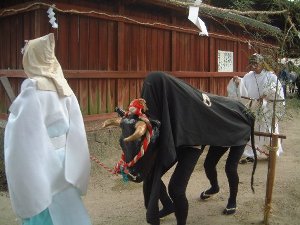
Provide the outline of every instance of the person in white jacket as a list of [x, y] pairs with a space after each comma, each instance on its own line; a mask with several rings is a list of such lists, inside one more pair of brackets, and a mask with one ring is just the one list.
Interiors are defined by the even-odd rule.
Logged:
[[[267, 67], [263, 56], [256, 53], [249, 57], [249, 64], [251, 71], [242, 78], [237, 76], [232, 78], [227, 86], [228, 96], [239, 100], [248, 106], [251, 111], [255, 112], [256, 117], [255, 126], [255, 131], [269, 133], [273, 132], [278, 134], [279, 128], [278, 122], [284, 114], [284, 95], [282, 86], [276, 75], [272, 72], [266, 69]], [[257, 152], [259, 157], [268, 156], [270, 143], [270, 137], [256, 136], [255, 141]], [[247, 145], [245, 149], [241, 163], [253, 162], [253, 152], [250, 145]], [[279, 156], [283, 151], [281, 140], [279, 138], [277, 155]], [[273, 105], [275, 101], [275, 118], [274, 127], [272, 127], [273, 111]]]
[[13, 210], [21, 220], [23, 225], [91, 225], [90, 218], [80, 196], [86, 194], [89, 179], [90, 169], [89, 151], [83, 119], [77, 99], [64, 77], [62, 69], [55, 56], [55, 35], [51, 33], [42, 37], [28, 41], [23, 50], [23, 67], [28, 78], [24, 80], [21, 86], [21, 91], [10, 107], [10, 113], [5, 130], [4, 146], [5, 160], [5, 166], [10, 197]]

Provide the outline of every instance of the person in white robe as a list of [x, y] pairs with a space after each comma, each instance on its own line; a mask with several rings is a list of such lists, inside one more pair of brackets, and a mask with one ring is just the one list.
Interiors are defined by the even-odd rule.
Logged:
[[23, 67], [28, 78], [23, 81], [20, 93], [11, 105], [9, 117], [5, 130], [4, 144], [5, 166], [10, 197], [13, 210], [20, 219], [23, 225], [91, 225], [91, 220], [81, 198], [87, 191], [90, 172], [90, 162], [88, 144], [83, 120], [78, 101], [63, 75], [62, 69], [55, 55], [55, 35], [51, 33], [42, 37], [28, 41], [23, 50]]
[[[249, 110], [255, 113], [256, 118], [255, 125], [255, 131], [270, 133], [279, 133], [279, 127], [278, 123], [284, 114], [285, 111], [284, 106], [284, 94], [282, 86], [276, 75], [272, 72], [266, 69], [267, 67], [263, 57], [259, 54], [253, 54], [249, 59], [249, 66], [253, 69], [242, 78], [236, 76], [231, 79], [227, 87], [228, 96], [239, 100], [248, 106]], [[255, 143], [258, 156], [261, 157], [268, 156], [269, 148], [271, 141], [269, 137], [255, 136]], [[242, 162], [253, 161], [254, 157], [250, 142], [249, 142], [244, 151]], [[281, 140], [279, 138], [277, 155], [279, 156], [283, 151]], [[275, 101], [275, 110], [274, 125], [272, 125], [273, 115], [273, 105]]]

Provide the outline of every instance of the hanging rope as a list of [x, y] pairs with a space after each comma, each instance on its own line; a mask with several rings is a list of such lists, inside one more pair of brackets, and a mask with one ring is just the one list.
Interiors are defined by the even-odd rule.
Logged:
[[108, 167], [102, 163], [101, 163], [99, 159], [92, 155], [90, 155], [90, 159], [95, 162], [100, 166], [105, 169], [112, 174], [115, 174], [115, 171], [112, 169]]
[[[86, 11], [81, 11], [73, 9], [62, 9], [54, 5], [41, 2], [34, 2], [24, 7], [14, 8], [9, 8], [0, 10], [0, 17], [1, 17], [20, 12], [24, 12], [30, 10], [35, 7], [51, 7], [57, 11], [61, 13], [69, 14], [86, 15], [92, 14], [106, 17], [111, 19], [118, 20], [122, 19], [132, 23], [147, 26], [153, 27], [158, 26], [163, 27], [167, 29], [173, 29], [185, 32], [199, 33], [198, 29], [186, 28], [179, 26], [158, 22], [143, 22], [133, 18], [126, 16], [115, 14], [111, 14], [99, 11], [94, 10]], [[244, 38], [235, 37], [218, 33], [213, 32], [209, 32], [210, 36], [229, 39], [240, 42], [244, 43], [248, 43], [249, 41], [248, 39]], [[221, 13], [222, 11], [229, 12], [235, 11], [233, 13], [240, 14], [246, 14], [246, 12], [240, 12], [235, 10], [223, 9], [203, 4], [201, 4], [205, 6], [199, 6], [206, 8], [218, 9]], [[267, 46], [274, 47], [274, 45], [264, 43], [264, 42], [252, 40], [253, 43], [259, 44], [263, 46]], [[282, 11], [275, 11], [271, 13], [273, 14], [279, 14], [286, 13], [286, 9]], [[185, 6], [192, 5], [186, 3], [180, 2]], [[270, 12], [260, 12], [266, 14], [271, 14]], [[259, 11], [255, 11], [256, 14], [259, 14]], [[212, 17], [213, 19], [213, 15], [209, 15]], [[172, 1], [175, 2], [177, 1]]]
[[99, 161], [96, 157], [91, 155], [90, 159], [95, 162], [100, 166], [102, 167], [112, 174], [118, 174], [122, 175], [124, 182], [127, 182], [129, 180], [128, 177], [129, 176], [133, 179], [131, 180], [136, 180], [136, 176], [132, 175], [129, 170], [130, 167], [132, 167], [144, 156], [148, 149], [148, 146], [150, 142], [153, 135], [153, 131], [151, 123], [147, 116], [143, 113], [145, 105], [146, 104], [144, 99], [138, 98], [140, 99], [135, 99], [130, 103], [129, 107], [129, 111], [125, 112], [123, 117], [127, 117], [131, 115], [137, 115], [139, 120], [145, 122], [147, 129], [143, 139], [142, 142], [139, 152], [137, 154], [130, 162], [126, 163], [125, 156], [124, 152], [122, 153], [121, 158], [116, 164], [114, 168], [115, 169], [111, 169]]

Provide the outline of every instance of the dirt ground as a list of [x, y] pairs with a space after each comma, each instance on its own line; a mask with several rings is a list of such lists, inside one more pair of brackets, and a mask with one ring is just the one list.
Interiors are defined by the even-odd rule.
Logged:
[[[224, 156], [218, 166], [220, 185], [221, 189], [220, 193], [213, 198], [207, 201], [199, 201], [199, 194], [204, 190], [209, 187], [203, 168], [203, 163], [205, 156], [206, 150], [201, 157], [188, 185], [187, 194], [189, 202], [189, 212], [187, 224], [215, 225], [250, 224], [263, 224], [267, 174], [268, 160], [264, 159], [259, 159], [255, 177], [255, 194], [251, 193], [250, 182], [252, 168], [252, 164], [239, 165], [240, 183], [238, 197], [238, 209], [235, 215], [226, 216], [221, 213], [226, 205], [228, 196], [228, 185], [224, 170], [224, 166], [226, 157]], [[92, 219], [94, 225], [130, 225], [135, 224], [142, 225], [146, 225], [145, 216], [145, 209], [143, 203], [142, 184], [128, 183], [123, 182], [121, 178], [112, 175], [102, 167], [93, 162], [90, 184], [88, 192], [84, 199], [85, 204]], [[277, 159], [275, 183], [273, 191], [272, 206], [272, 211], [269, 218], [269, 223], [273, 225], [294, 225], [299, 224], [300, 218], [300, 175], [299, 171], [300, 159], [300, 153], [299, 149], [300, 143], [300, 114], [293, 111], [289, 117], [281, 122], [281, 133], [287, 136], [287, 139], [283, 141], [284, 150], [284, 154]], [[119, 158], [120, 152], [117, 144], [111, 147], [111, 151], [99, 152], [97, 149], [109, 141], [96, 137], [96, 134], [91, 134], [89, 139], [91, 154], [97, 156], [104, 163], [112, 167]], [[12, 212], [8, 194], [5, 192], [0, 192], [0, 225], [18, 225], [18, 220]], [[173, 214], [161, 220], [161, 225], [173, 225], [177, 223]], [[170, 172], [163, 177], [165, 183], [168, 183]]]

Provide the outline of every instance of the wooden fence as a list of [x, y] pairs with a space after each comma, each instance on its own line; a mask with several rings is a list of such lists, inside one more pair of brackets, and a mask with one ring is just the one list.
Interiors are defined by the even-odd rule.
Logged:
[[[56, 8], [54, 9], [59, 26], [57, 30], [51, 29], [46, 12], [49, 6], [47, 3], [27, 3], [12, 6], [14, 10], [8, 11], [0, 10], [0, 76], [7, 76], [16, 95], [20, 90], [20, 85], [25, 76], [22, 67], [22, 56], [20, 52], [25, 40], [32, 39], [54, 31], [56, 39], [56, 55], [64, 71], [66, 77], [77, 97], [84, 115], [100, 115], [113, 112], [116, 106], [127, 107], [130, 100], [139, 96], [145, 75], [151, 71], [165, 71], [186, 81], [197, 88], [210, 93], [221, 95], [226, 95], [226, 86], [231, 76], [244, 74], [247, 70], [248, 55], [258, 51], [262, 45], [253, 42], [250, 49], [249, 40], [236, 26], [228, 25], [232, 33], [230, 34], [212, 20], [207, 20], [209, 37], [199, 36], [197, 30], [184, 13], [162, 8], [154, 10], [139, 4], [125, 4], [126, 1], [103, 1], [97, 4], [93, 1], [78, 1], [74, 4], [67, 1], [54, 1]], [[218, 72], [218, 50], [233, 52], [233, 72]], [[10, 103], [4, 88], [0, 84], [0, 114], [7, 114]]]
[[[64, 71], [70, 85], [77, 97], [84, 115], [100, 116], [98, 114], [112, 113], [116, 106], [126, 108], [131, 100], [134, 98], [139, 97], [144, 78], [147, 73], [143, 72], [137, 72], [128, 74], [127, 72], [121, 73], [101, 73], [97, 71]], [[226, 87], [233, 74], [229, 73], [204, 72], [200, 73], [192, 72], [173, 72], [171, 74], [184, 80], [200, 90], [221, 95], [226, 95]], [[24, 79], [25, 75], [23, 71], [6, 71], [0, 70], [0, 73], [8, 77], [14, 93], [19, 94], [21, 83]], [[1, 101], [0, 108], [2, 114], [6, 114], [9, 106], [11, 103], [2, 85], [0, 86], [0, 97]], [[244, 73], [233, 73], [236, 75], [241, 75]]]

